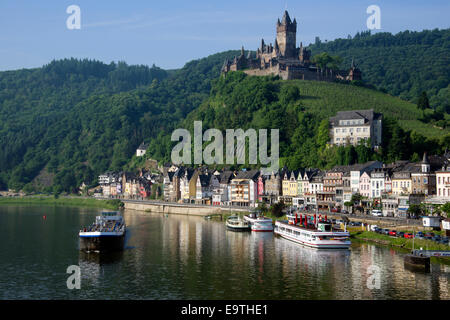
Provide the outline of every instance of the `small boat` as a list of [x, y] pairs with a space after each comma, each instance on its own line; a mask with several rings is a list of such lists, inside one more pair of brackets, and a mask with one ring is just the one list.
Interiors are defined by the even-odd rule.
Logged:
[[263, 216], [256, 213], [257, 212], [253, 212], [248, 215], [244, 215], [244, 220], [248, 222], [252, 231], [261, 232], [272, 232], [274, 229], [272, 219]]
[[349, 232], [341, 230], [334, 229], [331, 223], [326, 220], [320, 221], [317, 224], [314, 217], [314, 223], [308, 222], [307, 216], [303, 219], [302, 215], [298, 220], [297, 214], [288, 216], [289, 221], [276, 221], [275, 226], [274, 233], [284, 238], [303, 245], [319, 249], [349, 249], [351, 244]]
[[234, 231], [250, 231], [250, 224], [246, 221], [242, 219], [238, 216], [236, 215], [234, 215], [227, 218], [226, 223], [227, 228]]
[[123, 250], [125, 238], [126, 228], [124, 219], [120, 212], [102, 212], [101, 215], [97, 216], [95, 222], [91, 225], [80, 230], [79, 235], [79, 249], [82, 251], [95, 251], [99, 252]]

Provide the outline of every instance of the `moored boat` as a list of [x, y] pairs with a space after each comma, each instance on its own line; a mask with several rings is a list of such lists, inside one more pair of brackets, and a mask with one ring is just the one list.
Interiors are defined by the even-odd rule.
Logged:
[[252, 231], [261, 232], [272, 232], [274, 228], [273, 225], [272, 219], [262, 216], [256, 214], [256, 213], [252, 213], [244, 216], [244, 220], [246, 220], [250, 225], [250, 227]]
[[100, 252], [111, 251], [116, 251], [123, 250], [125, 240], [126, 226], [123, 216], [118, 212], [102, 212], [102, 214], [98, 216], [93, 224], [80, 230], [79, 235], [79, 249], [83, 251], [96, 251]]
[[227, 218], [226, 223], [227, 228], [234, 231], [250, 231], [250, 226], [249, 222], [240, 218], [239, 216], [234, 215]]
[[274, 233], [284, 238], [303, 245], [319, 249], [349, 249], [351, 244], [349, 232], [340, 230], [333, 229], [332, 224], [325, 220], [317, 223], [308, 223], [306, 216], [304, 221], [302, 217], [297, 221], [297, 216], [295, 216], [295, 221], [294, 223], [286, 221], [276, 221], [274, 231]]

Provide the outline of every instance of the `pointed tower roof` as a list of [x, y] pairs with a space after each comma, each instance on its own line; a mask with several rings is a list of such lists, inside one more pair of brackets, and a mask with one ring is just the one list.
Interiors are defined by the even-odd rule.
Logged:
[[292, 22], [289, 15], [287, 10], [285, 10], [282, 20], [282, 24], [287, 25], [285, 24], [290, 24]]
[[422, 163], [423, 164], [429, 164], [428, 157], [427, 158], [427, 154], [428, 153], [424, 152]]

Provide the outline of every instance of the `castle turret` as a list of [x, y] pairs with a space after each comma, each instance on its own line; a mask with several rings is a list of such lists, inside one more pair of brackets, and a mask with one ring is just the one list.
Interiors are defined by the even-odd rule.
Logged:
[[274, 48], [276, 55], [279, 55], [279, 48], [278, 43], [276, 38], [275, 41]]
[[281, 23], [278, 18], [277, 27], [277, 40], [280, 52], [280, 55], [286, 58], [294, 58], [296, 54], [296, 38], [297, 24], [296, 19], [292, 22], [287, 11], [285, 11]]
[[356, 67], [353, 57], [352, 59], [351, 67], [350, 69], [347, 78], [347, 80], [353, 81], [354, 80], [362, 80], [362, 75], [361, 71]]

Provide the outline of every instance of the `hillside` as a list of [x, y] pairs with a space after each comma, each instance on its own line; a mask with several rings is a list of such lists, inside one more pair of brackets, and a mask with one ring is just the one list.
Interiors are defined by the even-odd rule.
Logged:
[[109, 169], [120, 169], [134, 153], [136, 148], [145, 138], [154, 137], [164, 130], [168, 130], [208, 97], [211, 79], [218, 77], [223, 60], [237, 53], [232, 51], [190, 62], [183, 68], [169, 74], [157, 67], [129, 66], [124, 63], [105, 64], [97, 61], [69, 59], [53, 62], [41, 68], [26, 70], [0, 72], [0, 168], [0, 188], [52, 190], [52, 184], [60, 190], [71, 191], [83, 181], [88, 184], [95, 183], [99, 173]]
[[[232, 59], [240, 51], [227, 51], [189, 62], [182, 69], [166, 71], [154, 66], [130, 66], [123, 62], [106, 64], [98, 61], [69, 59], [54, 61], [41, 68], [0, 72], [0, 188], [53, 191], [73, 191], [83, 182], [95, 186], [98, 174], [108, 170], [119, 170], [139, 165], [143, 159], [132, 158], [138, 145], [144, 140], [150, 144], [149, 157], [168, 162], [173, 144], [169, 138], [174, 128], [191, 127], [194, 120], [204, 120], [204, 128], [281, 128], [281, 148], [282, 164], [294, 168], [301, 166], [327, 167], [375, 158], [387, 161], [398, 159], [418, 159], [424, 150], [435, 153], [449, 147], [450, 54], [449, 29], [419, 32], [406, 32], [395, 35], [380, 33], [373, 35], [363, 33], [351, 38], [319, 43], [311, 47], [313, 54], [325, 51], [343, 57], [342, 68], [348, 67], [353, 56], [363, 72], [366, 86], [374, 85], [378, 90], [346, 84], [299, 81], [282, 81], [272, 78], [253, 78], [237, 73], [224, 79], [218, 77], [225, 58]], [[327, 136], [323, 121], [340, 110], [373, 108], [385, 115], [385, 144], [379, 154], [373, 154], [364, 146], [353, 148], [325, 148]], [[420, 111], [415, 107], [417, 95], [423, 90], [427, 90], [433, 110]]]
[[[203, 120], [203, 130], [214, 127], [223, 131], [228, 128], [258, 129], [265, 128], [280, 128], [280, 155], [282, 159], [282, 165], [286, 165], [292, 169], [302, 167], [330, 167], [337, 164], [347, 164], [375, 159], [387, 161], [420, 157], [424, 150], [432, 153], [441, 152], [445, 146], [449, 146], [450, 130], [435, 128], [428, 124], [424, 124], [416, 119], [422, 114], [415, 105], [384, 93], [372, 89], [346, 84], [296, 80], [284, 81], [274, 77], [250, 77], [241, 72], [234, 72], [215, 81], [209, 99], [187, 116], [186, 120], [181, 122], [178, 127], [192, 130], [194, 121]], [[328, 137], [328, 117], [335, 115], [337, 111], [363, 109], [369, 108], [384, 114], [385, 143], [380, 154], [373, 154], [370, 149], [363, 145], [356, 147], [325, 148]], [[170, 152], [162, 154], [159, 149], [150, 148], [150, 156], [169, 161]], [[170, 132], [166, 136], [153, 142], [152, 146], [167, 144], [170, 139]]]
[[417, 32], [405, 31], [394, 34], [382, 32], [371, 35], [370, 31], [359, 33], [352, 37], [325, 42], [320, 42], [310, 46], [313, 55], [322, 52], [327, 52], [331, 54], [340, 56], [343, 60], [342, 67], [348, 68], [353, 58], [363, 73], [363, 77], [365, 81], [395, 96], [416, 103], [417, 98], [422, 91], [426, 91], [430, 98], [430, 103], [433, 108], [445, 110], [450, 113], [450, 29], [436, 29]]

